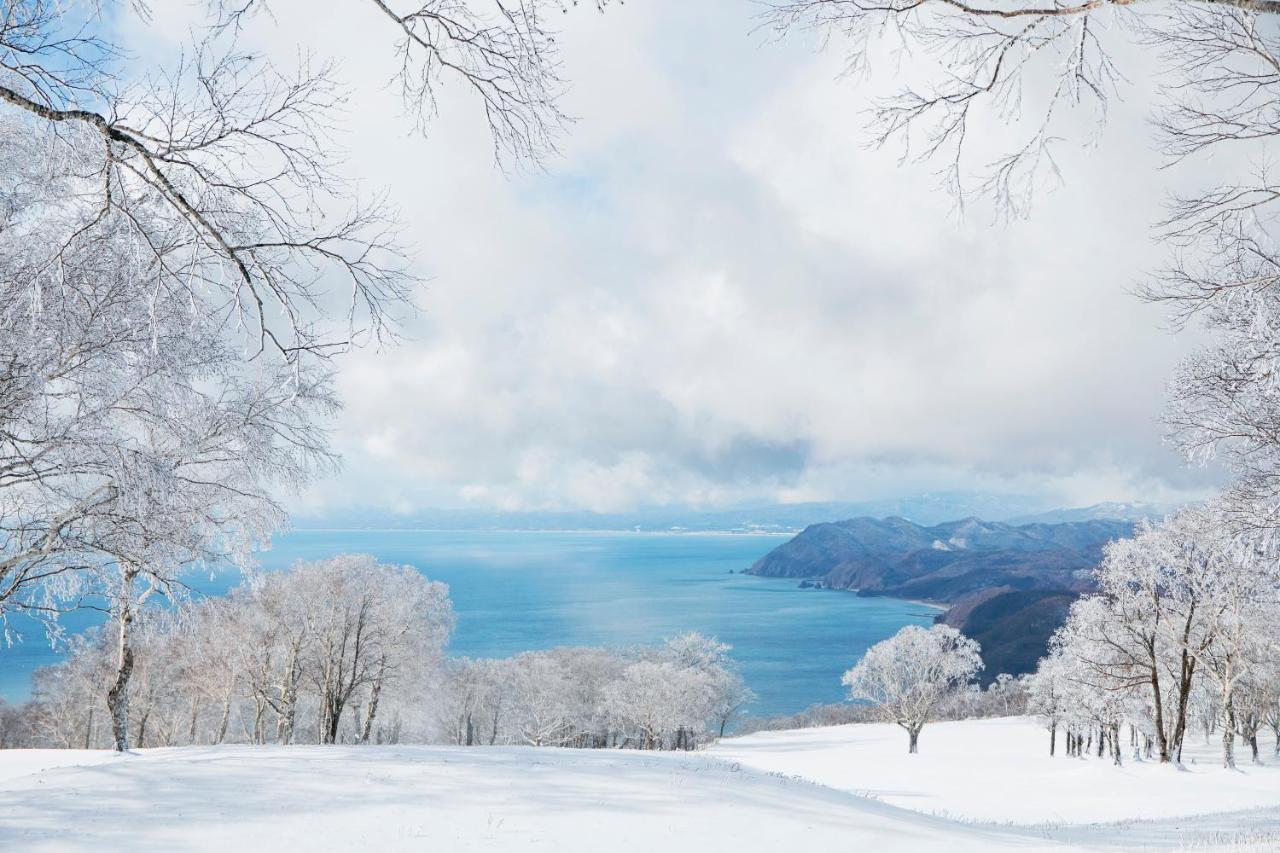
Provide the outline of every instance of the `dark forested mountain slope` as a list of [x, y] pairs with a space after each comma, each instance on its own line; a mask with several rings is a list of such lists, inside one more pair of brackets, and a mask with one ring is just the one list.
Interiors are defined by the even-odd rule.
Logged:
[[939, 620], [956, 628], [980, 643], [985, 667], [981, 681], [988, 684], [1000, 673], [1018, 674], [1034, 671], [1039, 659], [1045, 654], [1050, 637], [1064, 622], [1071, 604], [1080, 594], [1072, 590], [999, 590], [969, 609], [958, 603], [941, 616]]
[[982, 642], [988, 679], [1001, 672], [1029, 672], [1044, 652], [1047, 639], [1062, 622], [1071, 601], [1091, 588], [1090, 570], [1099, 562], [1106, 541], [1131, 535], [1134, 522], [1098, 519], [1060, 523], [1007, 524], [971, 518], [929, 526], [918, 525], [901, 518], [856, 518], [845, 521], [813, 525], [765, 556], [747, 571], [761, 576], [803, 578], [827, 588], [852, 590], [863, 596], [881, 595], [930, 601], [952, 605], [940, 619]]

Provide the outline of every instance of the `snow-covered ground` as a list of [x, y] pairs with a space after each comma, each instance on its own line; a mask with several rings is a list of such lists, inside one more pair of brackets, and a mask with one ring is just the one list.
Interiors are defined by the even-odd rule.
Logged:
[[[972, 828], [916, 815], [841, 792], [737, 768], [706, 755], [520, 748], [334, 747], [223, 747], [144, 750], [134, 755], [45, 771], [0, 782], [0, 848], [19, 850], [397, 850], [664, 851], [720, 851], [837, 850], [942, 849], [969, 851], [1043, 848], [1007, 830]], [[0, 752], [0, 766], [21, 754]]]
[[1280, 760], [1272, 755], [1274, 742], [1269, 733], [1260, 738], [1262, 765], [1252, 765], [1248, 748], [1237, 739], [1237, 771], [1221, 768], [1221, 743], [1216, 736], [1210, 745], [1192, 734], [1183, 751], [1183, 769], [1148, 761], [1134, 761], [1127, 752], [1119, 769], [1107, 758], [1067, 758], [1060, 732], [1057, 758], [1048, 757], [1048, 732], [1034, 720], [1022, 717], [928, 724], [921, 735], [919, 755], [906, 755], [907, 734], [892, 724], [866, 724], [758, 734], [725, 740], [712, 748], [711, 754], [758, 769], [800, 778], [923, 813], [971, 821], [1070, 824], [1174, 817], [1266, 807], [1280, 807]]
[[[1013, 850], [1093, 849], [1233, 840], [1244, 827], [1253, 850], [1280, 846], [1280, 774], [1275, 767], [1247, 768], [1235, 777], [1205, 768], [1182, 774], [1148, 766], [1116, 770], [1099, 762], [1053, 761], [1017, 754], [1020, 740], [1039, 733], [1032, 722], [1015, 720], [938, 724], [925, 729], [920, 756], [908, 756], [885, 726], [855, 726], [759, 735], [726, 741], [707, 753], [681, 754], [517, 748], [379, 747], [205, 747], [145, 750], [119, 757], [100, 752], [0, 751], [0, 850], [379, 850], [684, 851]], [[1142, 815], [1144, 802], [1165, 816], [1264, 807], [1244, 814], [1099, 828], [1076, 824], [1075, 815], [1092, 822], [1104, 816], [1074, 805], [1076, 798], [1119, 816]], [[926, 814], [942, 812], [994, 821], [989, 825]], [[1134, 802], [1125, 812], [1111, 798]], [[1194, 794], [1177, 793], [1177, 785], [1193, 786]], [[1047, 801], [1064, 801], [1055, 813]], [[1153, 780], [1159, 792], [1143, 790]]]
[[115, 759], [110, 751], [91, 750], [28, 749], [30, 750], [8, 750], [0, 751], [0, 785], [9, 780], [38, 774], [42, 771], [71, 766], [87, 766]]

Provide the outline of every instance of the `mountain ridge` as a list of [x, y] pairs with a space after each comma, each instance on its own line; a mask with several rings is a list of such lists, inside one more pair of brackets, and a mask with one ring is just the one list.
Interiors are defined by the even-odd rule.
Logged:
[[1045, 649], [1050, 636], [1062, 622], [1072, 601], [1094, 588], [1090, 570], [1101, 560], [1106, 542], [1132, 535], [1135, 521], [1107, 519], [1017, 524], [987, 521], [974, 517], [925, 526], [897, 517], [879, 519], [863, 517], [811, 525], [744, 571], [752, 575], [803, 579], [802, 585], [852, 591], [863, 596], [886, 596], [937, 603], [949, 608], [936, 619], [962, 631], [982, 643], [986, 682], [1005, 671], [1015, 675], [1032, 670]]
[[369, 506], [352, 506], [325, 510], [300, 508], [293, 513], [296, 527], [315, 529], [447, 529], [470, 530], [641, 530], [646, 532], [695, 531], [740, 531], [797, 532], [809, 525], [840, 518], [899, 515], [927, 525], [970, 515], [1003, 518], [1047, 510], [1051, 505], [1034, 496], [955, 491], [921, 493], [900, 498], [857, 501], [820, 501], [707, 508], [680, 505], [641, 507], [629, 511], [607, 512], [556, 509], [536, 510], [504, 510], [480, 507], [442, 508], [417, 508], [399, 511]]
[[598, 512], [583, 510], [505, 510], [481, 507], [392, 509], [370, 506], [351, 506], [328, 509], [295, 509], [294, 526], [305, 529], [408, 529], [484, 531], [575, 530], [665, 532], [753, 532], [794, 533], [821, 522], [858, 517], [899, 517], [921, 525], [936, 525], [957, 519], [974, 518], [1015, 524], [1100, 519], [1136, 520], [1163, 517], [1166, 506], [1140, 503], [1106, 503], [1084, 507], [1055, 509], [1041, 497], [956, 491], [922, 493], [894, 499], [784, 503], [717, 508], [703, 508], [679, 505], [642, 507], [630, 511]]

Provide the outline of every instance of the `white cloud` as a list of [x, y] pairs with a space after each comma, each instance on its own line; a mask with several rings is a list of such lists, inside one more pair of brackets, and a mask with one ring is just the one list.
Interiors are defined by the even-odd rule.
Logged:
[[348, 407], [336, 433], [348, 470], [306, 496], [308, 505], [358, 503], [399, 507], [477, 503], [508, 507], [567, 506], [616, 511], [636, 504], [851, 498], [959, 486], [1039, 490], [1067, 502], [1136, 497], [1158, 499], [1203, 484], [1161, 446], [1157, 420], [1164, 382], [1182, 345], [1159, 327], [1160, 316], [1124, 291], [1155, 259], [1148, 232], [1164, 191], [1136, 112], [1121, 112], [1099, 151], [1064, 155], [1067, 185], [1041, 200], [1031, 220], [998, 227], [979, 209], [958, 223], [929, 166], [899, 166], [894, 153], [861, 147], [867, 84], [837, 79], [838, 63], [791, 45], [763, 44], [741, 0], [631, 4], [565, 16], [566, 75], [575, 81], [566, 106], [580, 119], [560, 158], [541, 174], [506, 176], [495, 170], [476, 106], [448, 92], [428, 140], [413, 137], [386, 82], [394, 70], [389, 33], [376, 17], [314, 15], [314, 5], [276, 1], [276, 22], [258, 22], [273, 51], [292, 52], [295, 40], [340, 58], [354, 91], [349, 138], [352, 171], [390, 189], [431, 281], [407, 344], [347, 358], [339, 387]]

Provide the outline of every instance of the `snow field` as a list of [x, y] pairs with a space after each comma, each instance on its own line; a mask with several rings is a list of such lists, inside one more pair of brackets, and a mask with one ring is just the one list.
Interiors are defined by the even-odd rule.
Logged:
[[793, 776], [922, 813], [971, 821], [1024, 824], [1077, 824], [1166, 818], [1280, 806], [1280, 759], [1272, 755], [1274, 742], [1269, 732], [1260, 737], [1261, 766], [1250, 764], [1248, 749], [1237, 740], [1237, 771], [1220, 768], [1220, 741], [1216, 734], [1208, 745], [1196, 733], [1188, 734], [1182, 769], [1149, 761], [1133, 761], [1130, 749], [1117, 769], [1107, 757], [1066, 758], [1061, 730], [1056, 757], [1048, 756], [1049, 732], [1034, 719], [1018, 717], [931, 723], [922, 730], [919, 755], [907, 756], [907, 734], [894, 724], [860, 724], [759, 734], [724, 740], [710, 749], [710, 754], [753, 768]]
[[[930, 724], [923, 732], [918, 756], [906, 755], [906, 735], [894, 726], [858, 725], [753, 735], [724, 741], [706, 752], [682, 753], [511, 747], [192, 747], [142, 750], [122, 756], [100, 751], [0, 751], [0, 849], [28, 851], [97, 850], [381, 850], [714, 853], [718, 851], [962, 851], [1184, 848], [1280, 849], [1280, 761], [1227, 774], [1212, 764], [1213, 750], [1193, 741], [1186, 772], [1146, 763], [1114, 768], [1106, 760], [1050, 759], [1045, 753], [1047, 735], [1033, 720], [1013, 718]], [[1115, 827], [1104, 821], [1156, 818]]]

